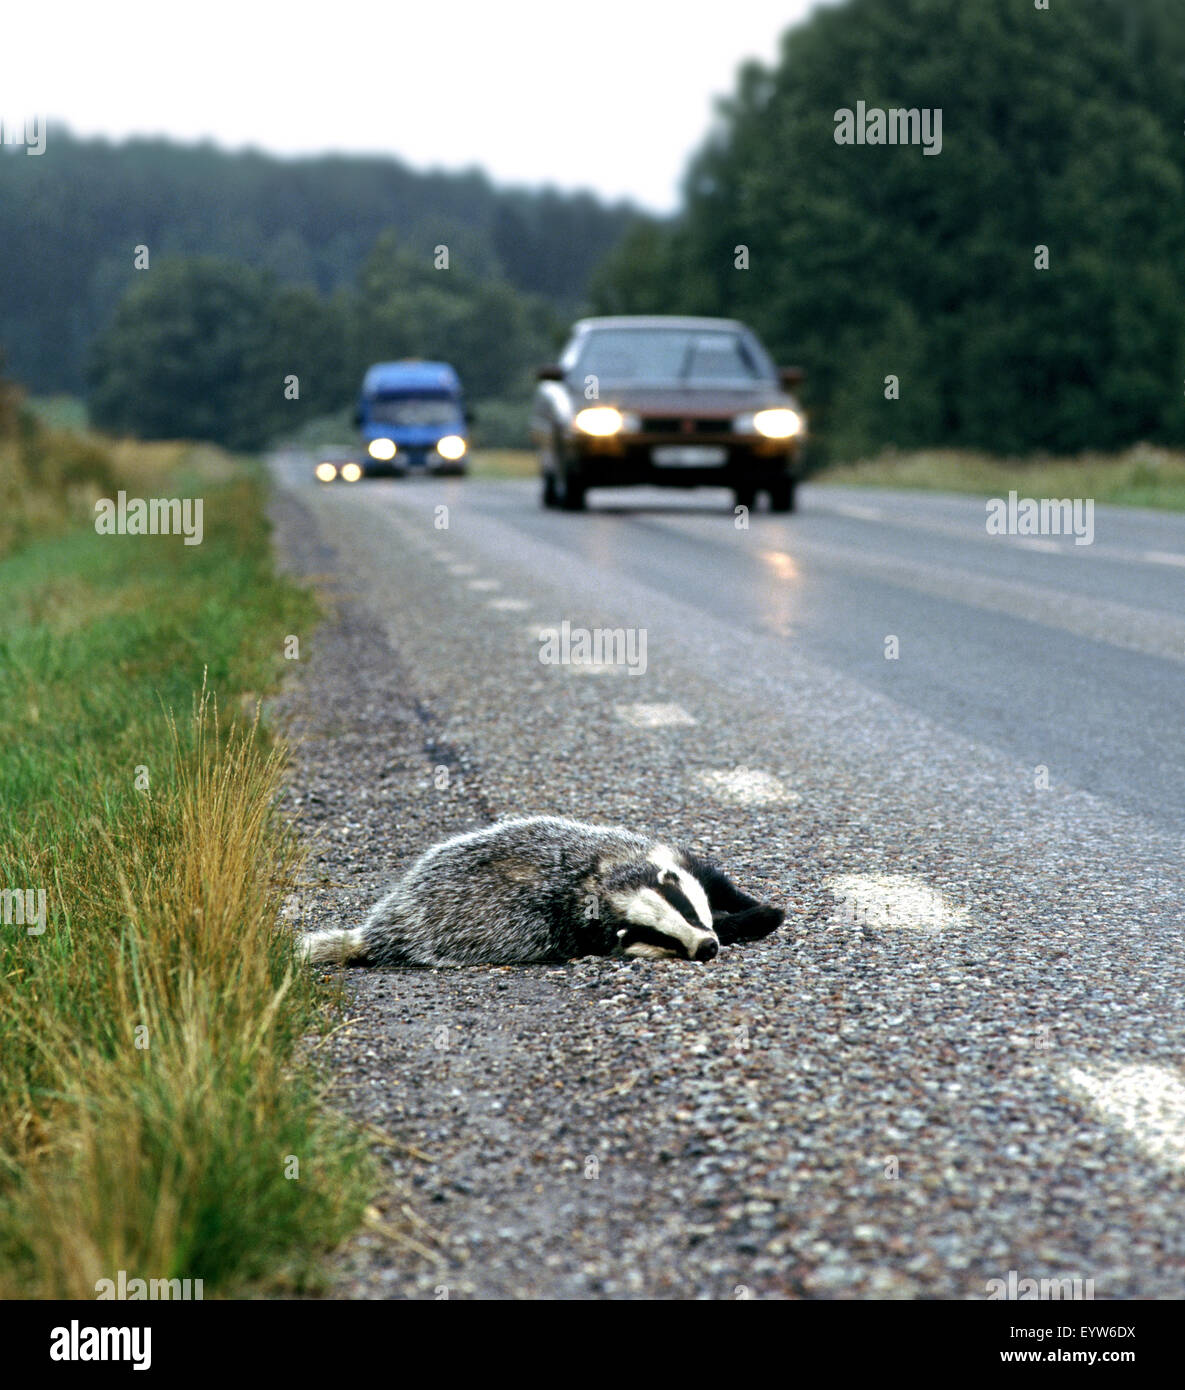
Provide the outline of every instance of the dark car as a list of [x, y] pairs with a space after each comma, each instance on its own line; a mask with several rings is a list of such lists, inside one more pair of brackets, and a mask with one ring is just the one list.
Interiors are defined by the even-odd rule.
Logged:
[[540, 452], [544, 506], [580, 510], [590, 487], [646, 484], [665, 487], [726, 486], [733, 490], [736, 502], [752, 508], [758, 491], [768, 492], [772, 511], [787, 512], [794, 509], [796, 484], [802, 475], [803, 411], [788, 389], [803, 378], [800, 368], [777, 369], [753, 333], [740, 322], [725, 319], [656, 316], [588, 318], [577, 322], [556, 366], [542, 367], [531, 413], [531, 440]]

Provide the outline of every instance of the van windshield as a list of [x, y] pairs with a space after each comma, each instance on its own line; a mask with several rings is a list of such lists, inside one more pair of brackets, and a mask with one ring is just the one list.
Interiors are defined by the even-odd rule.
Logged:
[[449, 425], [456, 423], [461, 415], [458, 404], [451, 398], [408, 396], [373, 399], [369, 404], [368, 412], [370, 420], [378, 424], [411, 426], [420, 425], [426, 426]]

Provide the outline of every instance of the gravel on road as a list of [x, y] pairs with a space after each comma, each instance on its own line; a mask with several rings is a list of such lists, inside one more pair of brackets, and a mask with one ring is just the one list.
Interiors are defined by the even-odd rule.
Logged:
[[[384, 1149], [383, 1212], [410, 1211], [419, 1251], [366, 1230], [332, 1258], [329, 1296], [349, 1298], [987, 1298], [991, 1279], [1089, 1279], [1095, 1298], [1180, 1297], [1185, 1288], [1185, 1105], [1180, 1018], [1185, 989], [1179, 840], [1073, 788], [1033, 790], [1032, 773], [757, 633], [734, 631], [476, 515], [457, 486], [417, 494], [355, 490], [279, 490], [273, 507], [284, 564], [322, 584], [332, 611], [276, 709], [295, 743], [289, 801], [315, 850], [293, 917], [304, 930], [357, 923], [388, 882], [431, 842], [508, 814], [557, 813], [679, 837], [718, 857], [742, 886], [787, 908], [787, 926], [764, 942], [724, 950], [711, 965], [590, 959], [550, 967], [345, 971], [350, 1022], [327, 1042], [339, 1107], [409, 1147]], [[648, 630], [646, 675], [541, 664], [539, 629], [563, 621]], [[441, 498], [452, 506], [449, 530], [434, 523]]]

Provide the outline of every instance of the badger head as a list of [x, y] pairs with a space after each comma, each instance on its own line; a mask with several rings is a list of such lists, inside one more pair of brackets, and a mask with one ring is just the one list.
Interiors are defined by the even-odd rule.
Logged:
[[653, 959], [673, 958], [704, 963], [717, 955], [720, 943], [705, 890], [692, 873], [678, 863], [671, 850], [658, 846], [643, 857], [619, 865], [608, 874], [603, 886], [603, 898], [608, 907], [607, 920], [615, 939], [611, 948], [614, 954]]

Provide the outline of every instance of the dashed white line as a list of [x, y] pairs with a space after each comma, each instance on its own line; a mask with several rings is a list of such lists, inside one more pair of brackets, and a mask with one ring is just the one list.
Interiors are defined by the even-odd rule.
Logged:
[[624, 722], [636, 728], [647, 729], [666, 727], [695, 725], [697, 721], [678, 704], [631, 704], [615, 706], [615, 712]]
[[1167, 1067], [1135, 1064], [1106, 1068], [1097, 1066], [1069, 1068], [1065, 1074], [1071, 1086], [1086, 1095], [1100, 1114], [1123, 1127], [1150, 1157], [1167, 1166], [1185, 1170], [1185, 1086], [1180, 1077]]
[[741, 766], [731, 769], [710, 770], [698, 773], [696, 779], [702, 788], [718, 799], [734, 805], [758, 805], [793, 804], [801, 799], [798, 794], [790, 790], [775, 776], [762, 770]]
[[835, 928], [908, 929], [928, 934], [939, 934], [945, 927], [966, 925], [970, 919], [966, 909], [950, 903], [943, 893], [915, 875], [884, 873], [864, 873], [833, 876], [825, 885], [841, 903], [828, 924]]

